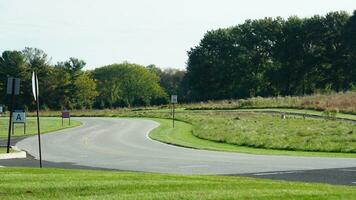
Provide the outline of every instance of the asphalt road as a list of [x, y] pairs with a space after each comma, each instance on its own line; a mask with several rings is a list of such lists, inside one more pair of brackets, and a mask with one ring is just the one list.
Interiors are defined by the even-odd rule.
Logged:
[[[333, 183], [338, 184], [356, 184], [356, 159], [346, 158], [327, 158], [260, 155], [197, 150], [169, 145], [152, 140], [147, 136], [150, 131], [160, 124], [150, 120], [137, 119], [97, 118], [75, 118], [83, 123], [83, 126], [60, 131], [42, 136], [42, 158], [48, 163], [60, 165], [64, 163], [79, 167], [136, 171], [187, 174], [206, 174], [243, 175], [264, 178], [270, 178]], [[29, 137], [17, 143], [16, 146], [26, 151], [38, 160], [38, 145], [36, 137]], [[338, 182], [333, 176], [329, 177], [332, 170], [334, 175], [339, 177]]]

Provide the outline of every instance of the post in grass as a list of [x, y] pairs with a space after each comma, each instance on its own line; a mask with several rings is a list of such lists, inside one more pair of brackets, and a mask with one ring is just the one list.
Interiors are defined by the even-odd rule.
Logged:
[[11, 152], [10, 151], [11, 132], [12, 128], [13, 108], [15, 101], [15, 95], [19, 95], [20, 89], [20, 80], [19, 78], [15, 78], [9, 77], [7, 80], [7, 94], [10, 95], [11, 95], [10, 112], [9, 121], [8, 135], [7, 146], [7, 153]]
[[37, 109], [37, 123], [38, 135], [39, 153], [40, 164], [40, 168], [42, 168], [42, 163], [41, 146], [40, 128], [39, 111], [39, 89], [37, 73], [35, 72], [33, 72], [32, 77], [32, 89], [35, 101], [36, 101]]
[[62, 120], [62, 128], [64, 125], [64, 120], [66, 117], [69, 121], [69, 126], [70, 124], [70, 112], [66, 109], [65, 108], [63, 112], [62, 110], [62, 116], [61, 114]]
[[177, 104], [177, 95], [171, 95], [172, 112], [172, 119], [173, 129], [175, 126], [175, 104]]

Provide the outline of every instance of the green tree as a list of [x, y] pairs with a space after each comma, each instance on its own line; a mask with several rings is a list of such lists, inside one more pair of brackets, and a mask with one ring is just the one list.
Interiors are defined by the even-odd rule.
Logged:
[[76, 101], [75, 104], [77, 108], [91, 108], [94, 100], [97, 97], [98, 93], [96, 90], [96, 84], [94, 80], [92, 79], [88, 73], [82, 73], [82, 74], [78, 76], [74, 83], [75, 87], [75, 92], [74, 96]]
[[97, 82], [98, 86], [97, 86], [99, 94], [96, 103], [97, 107], [102, 104], [109, 107], [130, 106], [143, 106], [162, 102], [162, 101], [167, 99], [167, 95], [159, 85], [159, 77], [154, 73], [143, 66], [127, 63], [120, 64], [115, 64], [95, 69], [92, 73], [94, 78]]

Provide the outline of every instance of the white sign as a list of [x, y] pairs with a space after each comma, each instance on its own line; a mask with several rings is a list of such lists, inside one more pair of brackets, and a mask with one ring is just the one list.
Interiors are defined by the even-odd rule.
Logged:
[[[38, 86], [38, 82], [37, 73], [36, 75], [34, 71], [32, 74], [32, 90], [35, 101], [36, 99], [37, 101], [37, 97], [38, 96], [39, 92]], [[36, 81], [37, 83], [37, 96], [36, 97]]]
[[3, 106], [0, 106], [0, 113], [3, 113]]
[[13, 113], [13, 123], [26, 123], [26, 116], [25, 112], [20, 112], [16, 111], [14, 112]]
[[171, 103], [177, 103], [177, 95], [171, 95]]

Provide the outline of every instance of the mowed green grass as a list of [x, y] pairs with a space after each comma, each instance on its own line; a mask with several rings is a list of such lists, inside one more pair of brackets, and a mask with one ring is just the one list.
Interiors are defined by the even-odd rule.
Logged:
[[6, 153], [7, 152], [7, 148], [5, 147], [0, 147], [0, 155], [2, 153]]
[[0, 199], [5, 200], [28, 199], [121, 199], [135, 200], [138, 199], [142, 200], [149, 199], [162, 200], [181, 199], [191, 200], [200, 199], [204, 200], [211, 199], [216, 200], [221, 199], [245, 199], [264, 200], [291, 199], [310, 200], [323, 199], [338, 200], [342, 199], [349, 200], [356, 199], [356, 187], [348, 186], [335, 186], [323, 184], [314, 184], [258, 179], [238, 177], [195, 175], [174, 175], [142, 173], [76, 170], [44, 169], [1, 168], [0, 169]]
[[[41, 133], [47, 133], [67, 128], [78, 126], [81, 124], [80, 122], [75, 120], [71, 120], [71, 124], [69, 126], [67, 119], [66, 119], [64, 124], [62, 127], [62, 122], [61, 118], [49, 117], [42, 117], [40, 119]], [[26, 135], [30, 135], [37, 134], [37, 119], [33, 117], [29, 117], [28, 119], [27, 117], [26, 131]], [[7, 118], [0, 118], [0, 138], [7, 138], [8, 134], [8, 127], [9, 119]], [[15, 124], [15, 132], [14, 137], [20, 136], [24, 136], [24, 129], [23, 124]]]

